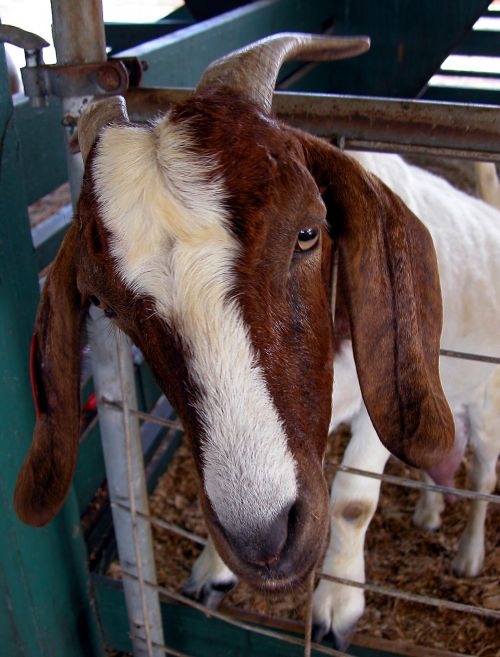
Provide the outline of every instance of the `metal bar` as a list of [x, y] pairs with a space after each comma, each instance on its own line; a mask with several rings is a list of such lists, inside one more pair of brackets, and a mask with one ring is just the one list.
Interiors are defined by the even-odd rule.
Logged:
[[[138, 420], [125, 411], [121, 417], [100, 406], [99, 413], [102, 443], [108, 481], [109, 494], [112, 501], [128, 500], [132, 510], [148, 511], [146, 487]], [[52, 0], [54, 44], [59, 65], [74, 65], [107, 62], [101, 0], [90, 0], [78, 4], [70, 0]], [[123, 399], [124, 408], [136, 408], [133, 368], [129, 344], [125, 338], [116, 341], [107, 319], [99, 311], [90, 313], [94, 320], [89, 322], [89, 332], [95, 388], [98, 398]], [[154, 581], [156, 575], [153, 552], [151, 528], [147, 521], [116, 509], [112, 509], [118, 550], [122, 565], [137, 570], [141, 582], [145, 578]], [[163, 630], [158, 594], [129, 582], [124, 587], [130, 626], [146, 640], [146, 651], [144, 641], [135, 641], [133, 645], [135, 657], [159, 657], [151, 643], [163, 643]], [[80, 192], [83, 170], [81, 154], [72, 154], [70, 146], [78, 116], [90, 98], [86, 96], [72, 96], [70, 91], [61, 100], [67, 160], [73, 204], [75, 205]]]
[[[481, 160], [500, 161], [500, 116], [497, 108], [486, 105], [460, 104], [411, 100], [320, 94], [275, 92], [273, 99], [273, 110], [277, 117], [292, 125], [329, 139], [342, 140], [346, 148], [414, 152], [422, 151]], [[193, 89], [139, 89], [131, 89], [126, 95], [128, 109], [133, 120], [145, 121], [168, 109], [170, 105], [187, 99], [192, 93]]]
[[[102, 0], [89, 0], [85, 2], [74, 2], [70, 0], [51, 0], [54, 43], [58, 64], [67, 65], [104, 62], [107, 60], [102, 13]], [[82, 109], [91, 98], [87, 96], [68, 96], [62, 99], [61, 105], [65, 136], [66, 152], [69, 177], [74, 207], [79, 195], [83, 173], [83, 164], [80, 155], [71, 153], [69, 145], [76, 126], [76, 117], [81, 113]], [[68, 120], [71, 116], [75, 120]]]
[[53, 23], [53, 30], [54, 44], [57, 56], [57, 63], [64, 65], [106, 62], [106, 45], [101, 0], [88, 0], [76, 3], [71, 0], [51, 0]]
[[[122, 569], [133, 569], [142, 574], [141, 580], [156, 581], [151, 529], [148, 517], [148, 504], [138, 419], [131, 412], [120, 413], [100, 402], [98, 408], [102, 444], [119, 558]], [[124, 335], [117, 344], [111, 322], [96, 307], [91, 307], [90, 314], [93, 320], [89, 325], [94, 382], [97, 397], [99, 401], [118, 398], [124, 393], [123, 405], [133, 411], [137, 405], [129, 340]], [[159, 657], [152, 644], [163, 643], [163, 632], [158, 595], [151, 588], [145, 593], [131, 581], [124, 583], [124, 589], [130, 628], [143, 638], [133, 643], [134, 657]], [[146, 631], [150, 632], [149, 646], [145, 650]], [[119, 505], [129, 507], [124, 510]], [[124, 428], [126, 440], [123, 440]]]
[[471, 360], [481, 362], [496, 364], [500, 364], [500, 357], [496, 357], [484, 355], [461, 352], [453, 351], [455, 350], [440, 349], [440, 355], [453, 358]]
[[[136, 510], [136, 515], [141, 518], [148, 520], [151, 524], [180, 536], [200, 545], [204, 546], [207, 544], [207, 540], [195, 534], [173, 524], [161, 519]], [[114, 507], [131, 512], [131, 507], [119, 502], [112, 502], [110, 507]]]
[[[194, 657], [183, 652], [178, 651], [174, 649], [169, 646], [153, 643], [153, 647], [157, 650], [168, 657]], [[135, 634], [130, 634], [132, 639], [136, 638]]]
[[415, 489], [432, 491], [470, 499], [496, 503], [500, 503], [500, 495], [488, 494], [479, 492], [427, 483], [389, 474], [380, 474], [343, 465], [337, 463], [327, 462], [324, 467], [330, 467], [336, 470], [356, 475], [380, 480], [392, 484]]
[[[140, 438], [138, 422], [133, 422], [129, 411], [131, 402], [136, 405], [136, 399], [131, 399], [131, 389], [129, 384], [134, 380], [130, 372], [130, 359], [131, 343], [121, 332], [118, 328], [115, 328], [116, 345], [119, 369], [119, 377], [124, 409], [123, 414], [123, 424], [125, 439], [126, 469], [130, 510], [136, 569], [138, 574], [139, 591], [143, 625], [148, 657], [153, 655], [152, 636], [154, 629], [149, 624], [157, 619], [149, 617], [149, 607], [144, 584], [145, 568], [149, 575], [156, 579], [151, 529], [147, 522], [138, 523], [137, 514], [137, 507], [148, 509], [147, 493], [144, 468], [142, 458], [142, 444]], [[145, 550], [141, 547], [146, 538]]]
[[362, 589], [368, 591], [396, 598], [405, 600], [452, 610], [464, 613], [470, 613], [484, 617], [500, 619], [500, 612], [482, 607], [454, 602], [449, 600], [407, 592], [375, 584], [368, 584], [365, 582], [359, 582], [334, 576], [324, 573], [319, 573], [319, 576], [323, 579], [348, 586]]
[[[170, 429], [183, 431], [182, 425], [178, 422], [157, 416], [132, 408], [128, 411], [136, 417], [170, 428]], [[123, 412], [123, 405], [121, 402], [106, 400], [102, 400], [100, 403], [105, 406], [116, 411]]]
[[315, 574], [314, 571], [309, 575], [307, 606], [305, 615], [304, 634], [304, 657], [311, 657], [312, 639], [312, 629], [313, 623], [312, 619], [313, 615], [313, 596], [315, 585]]

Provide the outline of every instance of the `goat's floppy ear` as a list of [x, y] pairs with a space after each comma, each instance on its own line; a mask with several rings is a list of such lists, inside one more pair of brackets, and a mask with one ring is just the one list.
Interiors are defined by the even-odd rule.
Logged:
[[50, 521], [60, 508], [67, 493], [74, 472], [79, 442], [80, 392], [80, 338], [85, 311], [76, 283], [77, 226], [73, 225], [68, 231], [56, 259], [50, 269], [43, 289], [37, 315], [31, 351], [31, 371], [37, 418], [32, 444], [17, 480], [14, 496], [14, 504], [18, 517], [26, 523], [35, 526], [41, 526]]
[[[14, 494], [14, 506], [20, 519], [33, 526], [41, 526], [50, 521], [62, 505], [70, 485], [75, 467], [79, 441], [80, 393], [80, 337], [88, 303], [83, 303], [77, 284], [78, 225], [74, 224], [69, 230], [48, 275], [41, 297], [31, 349], [31, 363], [32, 383], [37, 413], [37, 419], [31, 448], [19, 474]], [[85, 164], [101, 130], [111, 123], [128, 123], [128, 118], [124, 98], [116, 96], [91, 103], [79, 120], [79, 144]]]
[[382, 442], [394, 454], [411, 465], [426, 468], [442, 460], [454, 441], [454, 425], [452, 416], [442, 390], [439, 375], [439, 348], [442, 325], [442, 306], [436, 255], [431, 237], [426, 228], [398, 197], [376, 177], [367, 172], [352, 158], [321, 140], [307, 135], [300, 135], [310, 170], [323, 194], [333, 237], [339, 244], [339, 286], [348, 308], [354, 355], [363, 398], [372, 421]]

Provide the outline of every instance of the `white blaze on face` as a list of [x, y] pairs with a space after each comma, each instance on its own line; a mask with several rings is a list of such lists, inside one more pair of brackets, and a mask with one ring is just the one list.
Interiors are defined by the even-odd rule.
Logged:
[[171, 123], [167, 117], [152, 130], [129, 126], [109, 127], [102, 132], [93, 166], [95, 186], [102, 219], [112, 236], [112, 251], [124, 283], [139, 294], [151, 296], [155, 300], [156, 312], [180, 333], [187, 352], [187, 366], [201, 393], [197, 409], [205, 430], [202, 446], [204, 476], [206, 493], [221, 523], [229, 532], [246, 534], [271, 523], [285, 507], [295, 500], [297, 493], [294, 459], [287, 446], [285, 432], [259, 366], [237, 301], [228, 299], [233, 283], [233, 267], [240, 247], [227, 226], [223, 182], [213, 178], [215, 163], [194, 154], [187, 127]]

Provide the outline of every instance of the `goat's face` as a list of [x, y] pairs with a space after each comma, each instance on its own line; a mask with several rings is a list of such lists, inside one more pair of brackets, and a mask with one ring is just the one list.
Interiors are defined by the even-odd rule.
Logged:
[[[140, 127], [107, 118], [97, 136], [88, 142], [86, 175], [75, 224], [70, 231], [47, 281], [37, 319], [35, 361], [41, 408], [32, 449], [19, 478], [16, 494], [17, 513], [33, 525], [46, 523], [61, 505], [73, 472], [78, 441], [78, 345], [81, 322], [89, 302], [98, 303], [139, 346], [180, 415], [189, 434], [201, 482], [202, 503], [210, 532], [223, 558], [234, 571], [267, 591], [287, 588], [304, 579], [320, 556], [328, 528], [326, 487], [321, 468], [330, 416], [333, 350], [330, 305], [333, 234], [339, 249], [339, 293], [348, 318], [363, 396], [379, 436], [392, 452], [413, 464], [427, 465], [439, 458], [451, 442], [453, 423], [439, 384], [438, 359], [441, 312], [436, 262], [429, 234], [397, 197], [348, 157], [323, 142], [283, 126], [243, 95], [225, 88], [200, 92], [153, 126]], [[64, 444], [64, 432], [70, 435], [71, 446]]]
[[305, 576], [318, 557], [328, 527], [327, 492], [322, 473], [322, 460], [331, 412], [332, 354], [329, 298], [330, 248], [324, 205], [296, 137], [261, 113], [255, 106], [231, 95], [220, 95], [193, 100], [151, 129], [117, 126], [105, 130], [93, 155], [86, 184], [91, 192], [82, 194], [79, 211], [82, 228], [78, 287], [85, 298], [98, 299], [119, 326], [139, 345], [181, 416], [191, 440], [200, 477], [205, 516], [220, 551], [234, 570], [271, 589]]

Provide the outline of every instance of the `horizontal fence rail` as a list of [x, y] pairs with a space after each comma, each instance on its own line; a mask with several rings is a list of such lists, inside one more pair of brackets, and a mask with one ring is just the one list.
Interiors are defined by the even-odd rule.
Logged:
[[[294, 126], [335, 141], [344, 149], [410, 152], [500, 162], [500, 117], [497, 106], [470, 104], [456, 104], [437, 102], [324, 94], [275, 92], [273, 98], [273, 112], [282, 120]], [[166, 111], [173, 104], [187, 99], [194, 89], [173, 89], [135, 88], [126, 93], [127, 106], [131, 120], [146, 121]]]

